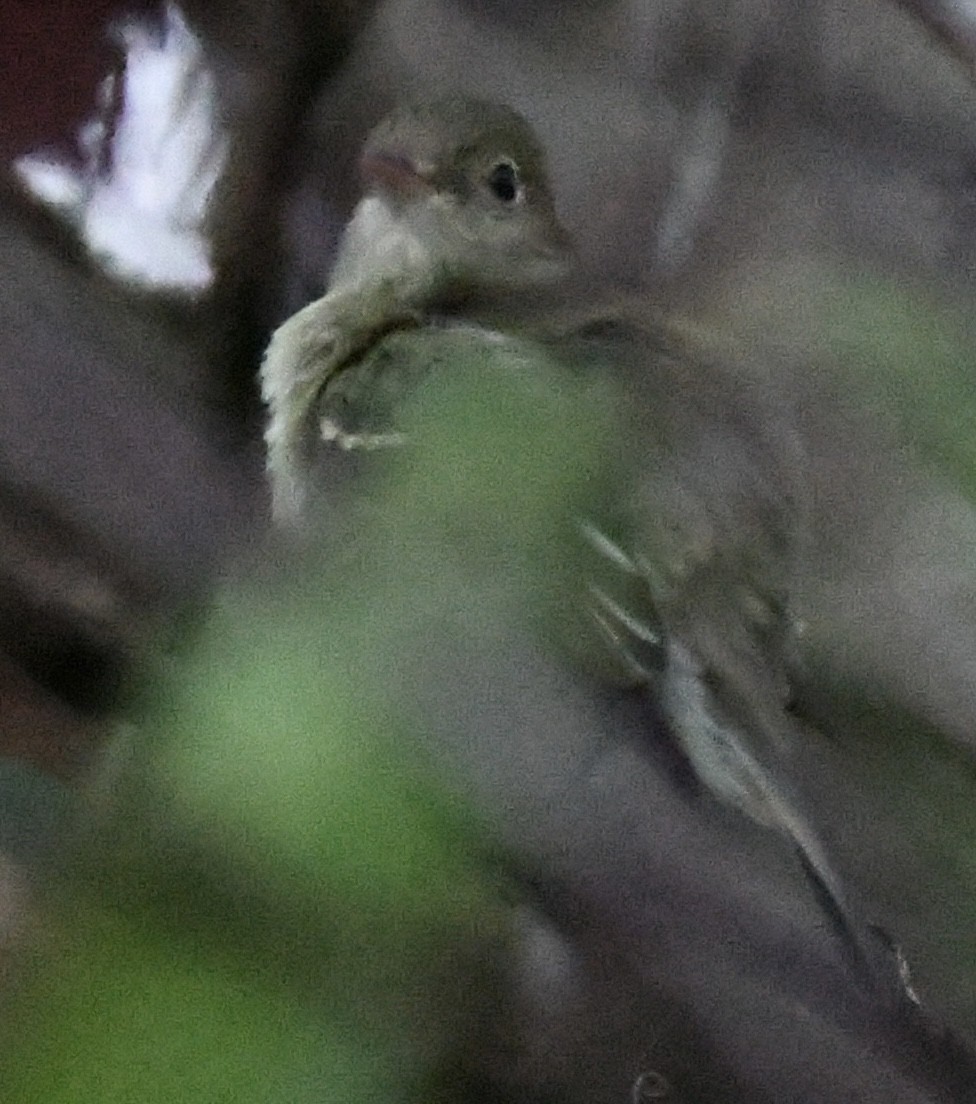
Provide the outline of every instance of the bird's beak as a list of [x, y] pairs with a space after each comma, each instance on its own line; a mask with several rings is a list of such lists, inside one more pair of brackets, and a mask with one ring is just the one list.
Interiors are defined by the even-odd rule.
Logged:
[[373, 187], [400, 199], [410, 198], [431, 188], [431, 170], [400, 151], [382, 150], [366, 150], [360, 161], [360, 172], [363, 180], [367, 187]]

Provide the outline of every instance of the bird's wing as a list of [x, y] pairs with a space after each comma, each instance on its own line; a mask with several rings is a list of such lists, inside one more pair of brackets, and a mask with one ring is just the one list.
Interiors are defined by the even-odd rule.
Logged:
[[[790, 839], [830, 897], [842, 902], [840, 883], [790, 781], [790, 747], [799, 731], [788, 714], [789, 590], [797, 517], [791, 436], [727, 365], [703, 355], [649, 323], [604, 319], [544, 341], [471, 326], [432, 326], [389, 333], [333, 378], [318, 402], [326, 443], [360, 447], [376, 440], [403, 440], [403, 411], [437, 390], [438, 380], [496, 378], [510, 372], [530, 378], [541, 403], [563, 388], [585, 404], [592, 395], [597, 440], [558, 461], [593, 467], [572, 485], [579, 491], [539, 524], [558, 528], [559, 555], [540, 554], [559, 579], [526, 604], [541, 603], [550, 637], [592, 679], [648, 689], [700, 780], [713, 794]], [[460, 528], [484, 526], [484, 510], [478, 502], [454, 500]], [[540, 440], [536, 452], [525, 442], [525, 464], [551, 462], [551, 439]], [[529, 488], [531, 480], [515, 468], [509, 478]], [[494, 513], [491, 524], [504, 528], [505, 520]], [[585, 433], [578, 421], [566, 434]]]

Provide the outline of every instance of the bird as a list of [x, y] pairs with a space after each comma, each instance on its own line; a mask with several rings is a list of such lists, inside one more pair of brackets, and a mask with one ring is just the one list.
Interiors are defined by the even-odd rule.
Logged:
[[[275, 331], [260, 368], [262, 396], [270, 411], [266, 440], [275, 519], [286, 524], [300, 516], [304, 498], [301, 475], [301, 440], [313, 402], [337, 370], [387, 330], [417, 322], [437, 308], [492, 291], [502, 297], [553, 286], [568, 276], [573, 264], [572, 243], [556, 217], [541, 145], [519, 114], [503, 106], [459, 96], [407, 106], [381, 121], [367, 139], [359, 165], [368, 188], [344, 234], [327, 294], [299, 311]], [[488, 238], [490, 251], [479, 247]]]
[[534, 351], [614, 397], [605, 453], [615, 492], [574, 521], [582, 570], [577, 596], [588, 630], [584, 661], [603, 678], [652, 693], [701, 784], [726, 804], [784, 835], [839, 914], [847, 912], [846, 892], [793, 785], [788, 768], [797, 727], [790, 715], [790, 675], [797, 627], [790, 610], [790, 587], [803, 530], [802, 449], [779, 403], [745, 378], [720, 343], [690, 324], [664, 319], [642, 299], [594, 285], [558, 215], [544, 149], [529, 121], [508, 105], [455, 94], [398, 107], [377, 125], [365, 142], [360, 164], [365, 190], [344, 235], [327, 292], [289, 318], [272, 336], [260, 370], [261, 393], [270, 413], [265, 436], [274, 518], [282, 527], [298, 524], [306, 508], [315, 442], [363, 451], [404, 443], [395, 415], [400, 401], [447, 351], [448, 361], [460, 343], [531, 361]]

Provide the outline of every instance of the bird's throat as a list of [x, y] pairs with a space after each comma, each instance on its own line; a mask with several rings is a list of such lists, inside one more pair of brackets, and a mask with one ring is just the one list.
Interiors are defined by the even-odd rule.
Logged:
[[431, 247], [415, 230], [413, 222], [404, 209], [393, 207], [383, 196], [369, 195], [359, 203], [344, 235], [330, 285], [330, 291], [358, 287], [367, 292], [371, 286], [392, 286], [395, 292], [401, 288], [404, 301], [416, 302], [434, 294], [441, 277], [441, 264]]

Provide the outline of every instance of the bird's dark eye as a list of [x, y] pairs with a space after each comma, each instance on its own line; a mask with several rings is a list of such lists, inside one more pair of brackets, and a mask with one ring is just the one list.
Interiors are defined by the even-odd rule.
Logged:
[[521, 186], [517, 170], [511, 162], [501, 161], [493, 167], [487, 179], [488, 186], [494, 196], [504, 203], [509, 204], [515, 201], [520, 194]]

